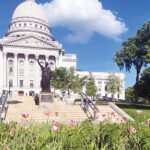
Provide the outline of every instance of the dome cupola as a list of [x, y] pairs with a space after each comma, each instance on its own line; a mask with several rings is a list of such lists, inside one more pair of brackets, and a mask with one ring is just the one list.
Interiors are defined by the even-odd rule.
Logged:
[[48, 21], [47, 17], [44, 12], [40, 5], [39, 5], [34, 1], [36, 0], [26, 0], [26, 1], [22, 3], [18, 6], [14, 12], [10, 26], [10, 28], [8, 32], [7, 31], [6, 36], [12, 37], [16, 36], [14, 37], [22, 36], [30, 34], [35, 34], [36, 36], [40, 36], [46, 39], [51, 39], [52, 41], [52, 36], [50, 32], [50, 29], [48, 25]]

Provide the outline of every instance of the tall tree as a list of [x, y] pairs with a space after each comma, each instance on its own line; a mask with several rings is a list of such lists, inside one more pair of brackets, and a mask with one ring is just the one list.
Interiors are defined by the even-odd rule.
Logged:
[[113, 72], [109, 74], [106, 84], [106, 88], [105, 88], [107, 92], [112, 94], [112, 98], [115, 102], [114, 96], [116, 93], [120, 93], [122, 89], [122, 84], [120, 78], [116, 76], [114, 72]]
[[147, 49], [145, 48], [144, 44], [140, 38], [140, 35], [137, 36], [132, 38], [127, 39], [129, 40], [127, 41], [122, 43], [123, 47], [124, 48], [116, 52], [114, 59], [113, 57], [114, 62], [116, 62], [120, 69], [121, 70], [123, 70], [123, 68], [125, 68], [127, 72], [128, 71], [130, 72], [132, 65], [136, 70], [136, 82], [134, 86], [134, 102], [137, 103], [138, 101], [138, 85], [139, 79], [141, 68], [147, 66], [147, 62], [148, 63], [145, 57], [147, 53]]
[[97, 88], [95, 84], [94, 78], [93, 77], [91, 72], [90, 74], [87, 81], [86, 86], [86, 95], [90, 96], [92, 98], [93, 97], [94, 98], [96, 96]]

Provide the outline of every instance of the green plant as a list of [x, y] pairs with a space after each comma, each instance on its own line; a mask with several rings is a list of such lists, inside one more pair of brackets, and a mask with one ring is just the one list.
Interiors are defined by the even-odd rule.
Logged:
[[87, 149], [88, 150], [129, 150], [127, 149], [136, 150], [149, 150], [150, 144], [150, 128], [146, 121], [141, 123], [140, 119], [134, 122], [128, 120], [124, 123], [110, 123], [110, 121], [106, 119], [105, 121], [95, 124], [94, 124], [87, 120], [79, 124], [61, 124], [55, 132], [52, 127], [56, 126], [56, 123], [46, 124], [31, 123], [27, 122], [20, 125], [14, 122], [11, 122], [7, 125], [3, 123], [0, 124], [0, 149], [6, 148], [9, 150], [13, 150], [17, 149], [22, 150], [47, 150], [51, 149], [56, 150], [79, 150], [77, 149], [83, 150]]

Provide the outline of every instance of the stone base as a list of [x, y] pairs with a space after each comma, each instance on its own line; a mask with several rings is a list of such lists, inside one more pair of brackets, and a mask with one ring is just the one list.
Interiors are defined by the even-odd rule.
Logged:
[[41, 92], [39, 96], [39, 108], [44, 108], [42, 109], [46, 108], [50, 108], [50, 109], [54, 107], [53, 104], [54, 106], [53, 102], [54, 104], [54, 94], [50, 93], [47, 93]]
[[46, 103], [41, 103], [38, 108], [41, 109], [48, 109], [53, 110], [54, 108], [54, 104], [53, 103], [49, 103], [45, 102]]

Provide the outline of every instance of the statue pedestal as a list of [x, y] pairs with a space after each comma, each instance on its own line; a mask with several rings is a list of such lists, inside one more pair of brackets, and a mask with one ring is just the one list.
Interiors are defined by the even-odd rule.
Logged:
[[41, 92], [39, 96], [39, 108], [43, 108], [44, 110], [44, 108], [48, 108], [52, 109], [54, 106], [54, 94], [50, 93]]

